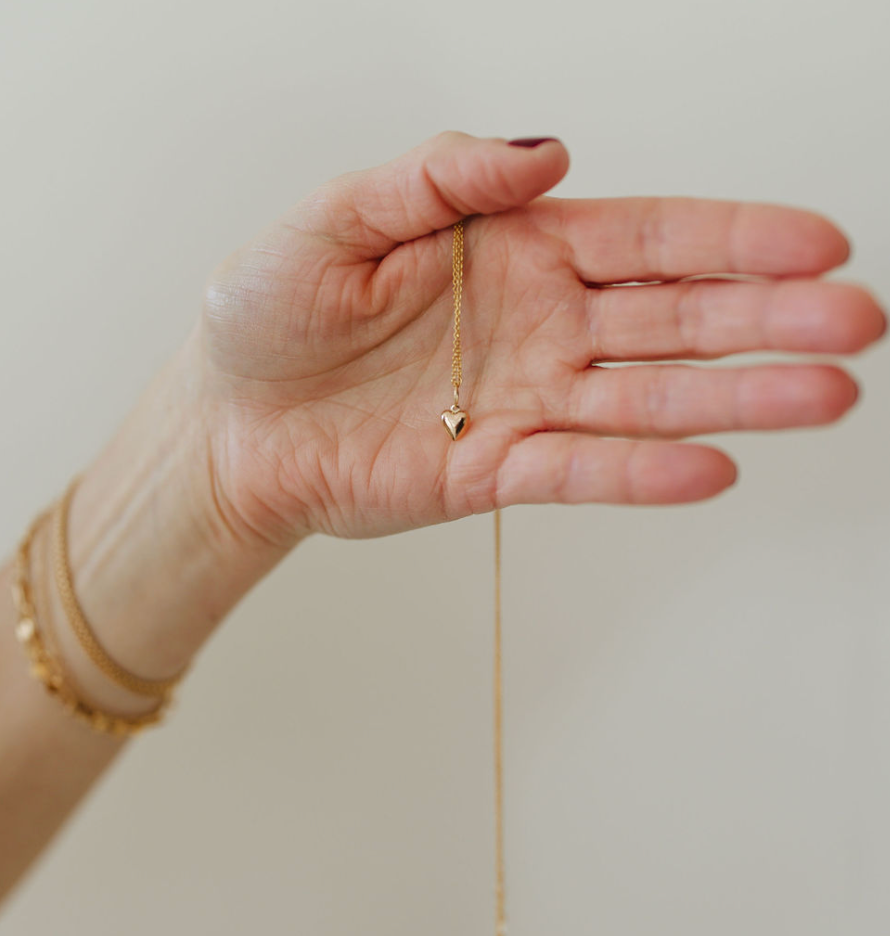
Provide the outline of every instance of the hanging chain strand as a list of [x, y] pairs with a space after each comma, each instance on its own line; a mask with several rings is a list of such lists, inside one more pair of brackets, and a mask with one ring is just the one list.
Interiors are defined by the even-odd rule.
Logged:
[[450, 408], [443, 411], [440, 417], [445, 428], [454, 442], [463, 435], [468, 425], [469, 414], [459, 406], [459, 389], [462, 381], [461, 370], [462, 363], [460, 325], [464, 259], [463, 254], [464, 234], [463, 221], [460, 220], [453, 225], [452, 252], [453, 295], [454, 328], [453, 333], [452, 378], [454, 401]]
[[461, 384], [461, 363], [460, 322], [462, 294], [463, 268], [463, 219], [455, 223], [453, 230], [453, 286], [454, 320], [452, 370], [452, 383], [454, 390], [454, 407], [459, 407], [459, 388]]
[[501, 602], [501, 508], [494, 508], [495, 556], [494, 580], [495, 588], [494, 669], [494, 751], [495, 785], [496, 851], [496, 936], [506, 936], [503, 815], [504, 811], [503, 801], [502, 688]]
[[[494, 514], [494, 611], [493, 683], [494, 695], [494, 773], [495, 795], [495, 899], [496, 906], [495, 936], [506, 936], [507, 926], [505, 908], [503, 765], [502, 635], [501, 628], [501, 510], [495, 507]], [[460, 220], [453, 225], [453, 252], [454, 338], [452, 364], [452, 383], [454, 390], [454, 404], [440, 416], [454, 441], [466, 427], [467, 414], [460, 409], [458, 392], [461, 382], [461, 356], [460, 323], [463, 273], [464, 223]]]

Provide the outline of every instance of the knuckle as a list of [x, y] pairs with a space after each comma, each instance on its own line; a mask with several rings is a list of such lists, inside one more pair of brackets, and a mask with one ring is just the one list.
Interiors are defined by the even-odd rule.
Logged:
[[732, 202], [729, 207], [729, 214], [726, 232], [726, 247], [728, 272], [733, 273], [742, 272], [744, 267], [741, 243], [741, 235], [746, 207], [746, 202]]
[[644, 489], [645, 485], [644, 478], [644, 456], [647, 448], [640, 442], [633, 442], [624, 463], [622, 499], [629, 504], [644, 503]]
[[604, 358], [605, 352], [603, 326], [609, 319], [606, 303], [614, 301], [611, 297], [606, 296], [615, 290], [588, 288], [585, 296], [586, 300], [585, 319], [587, 346], [584, 350], [584, 356], [589, 358], [591, 362]]
[[664, 424], [669, 413], [670, 404], [669, 381], [670, 372], [666, 366], [660, 366], [656, 365], [647, 376], [643, 389], [639, 420], [641, 429], [650, 434], [656, 434], [665, 429]]
[[667, 242], [664, 206], [662, 199], [656, 197], [644, 199], [642, 216], [638, 229], [638, 248], [645, 268], [654, 275], [660, 276], [664, 274], [665, 266], [665, 247]]
[[750, 397], [750, 382], [756, 375], [756, 371], [746, 369], [736, 373], [731, 383], [731, 389], [728, 410], [728, 424], [726, 428], [730, 431], [744, 430], [746, 421], [745, 416], [747, 409], [747, 401]]
[[427, 145], [432, 148], [446, 148], [450, 146], [455, 145], [468, 139], [470, 135], [458, 130], [446, 129], [437, 132], [427, 139]]
[[556, 500], [561, 503], [570, 503], [575, 479], [578, 473], [581, 459], [581, 447], [580, 440], [574, 439], [567, 444], [568, 450], [563, 461], [562, 468], [556, 483]]
[[673, 308], [674, 323], [679, 345], [683, 353], [689, 354], [697, 351], [701, 340], [704, 313], [701, 288], [695, 282], [679, 283], [677, 300]]

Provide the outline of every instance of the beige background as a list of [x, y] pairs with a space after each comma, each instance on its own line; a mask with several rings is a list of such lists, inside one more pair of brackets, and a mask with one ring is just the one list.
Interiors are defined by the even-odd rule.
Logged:
[[[551, 134], [564, 138], [574, 162], [557, 195], [680, 194], [775, 201], [820, 209], [853, 238], [853, 259], [833, 276], [861, 281], [888, 300], [890, 9], [883, 0], [800, 0], [581, 2], [328, 3], [7, 0], [0, 10], [0, 47], [3, 490], [0, 543], [10, 549], [27, 521], [102, 444], [196, 315], [204, 277], [223, 256], [325, 178], [388, 159], [442, 128], [502, 136]], [[885, 934], [890, 926], [890, 629], [888, 625], [888, 346], [847, 359], [863, 390], [857, 407], [829, 428], [706, 437], [739, 460], [739, 485], [709, 502], [677, 507], [521, 505], [504, 512], [505, 744], [508, 902], [512, 936], [573, 933], [645, 936]], [[246, 599], [207, 646], [169, 725], [129, 748], [0, 917], [2, 936], [292, 933], [450, 936], [493, 932], [491, 720], [492, 515], [371, 541], [309, 540]], [[793, 357], [741, 355], [709, 366]]]

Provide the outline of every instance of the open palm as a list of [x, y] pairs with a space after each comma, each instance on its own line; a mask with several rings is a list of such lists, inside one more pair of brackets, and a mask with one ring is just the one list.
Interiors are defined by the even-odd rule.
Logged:
[[[818, 275], [846, 261], [850, 248], [842, 233], [823, 216], [793, 207], [689, 198], [560, 199], [544, 195], [568, 170], [568, 153], [558, 140], [530, 146], [446, 131], [381, 167], [344, 174], [323, 185], [217, 269], [208, 284], [199, 332], [213, 405], [210, 427], [216, 483], [231, 515], [268, 540], [284, 543], [297, 532], [322, 532], [345, 537], [380, 536], [518, 503], [554, 502], [675, 503], [711, 497], [733, 482], [736, 465], [718, 448], [674, 440], [703, 433], [820, 424], [841, 416], [856, 399], [857, 385], [839, 366], [807, 363], [706, 367], [670, 359], [706, 359], [755, 350], [850, 353], [881, 336], [887, 321], [871, 294], [859, 285], [824, 281]], [[451, 225], [466, 217], [461, 405], [471, 415], [467, 430], [454, 443], [438, 417], [452, 402]], [[747, 280], [712, 274], [752, 274]]]

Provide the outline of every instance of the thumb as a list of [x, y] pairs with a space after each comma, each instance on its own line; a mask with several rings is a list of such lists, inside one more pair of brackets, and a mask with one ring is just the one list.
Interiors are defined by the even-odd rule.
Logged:
[[557, 139], [507, 141], [503, 138], [483, 138], [457, 131], [443, 131], [395, 158], [376, 167], [349, 172], [331, 179], [300, 202], [290, 220], [307, 233], [333, 240], [362, 259], [381, 258], [399, 244], [453, 225], [460, 218], [474, 214], [489, 214], [525, 204], [553, 187], [566, 174], [570, 160], [565, 146]]

